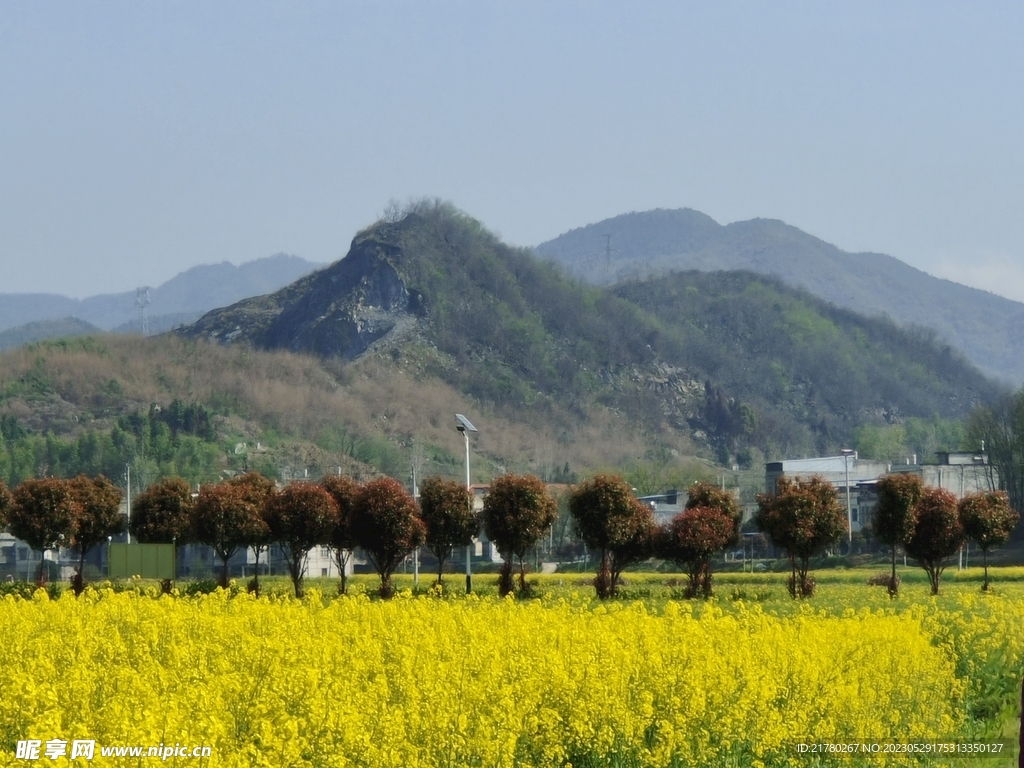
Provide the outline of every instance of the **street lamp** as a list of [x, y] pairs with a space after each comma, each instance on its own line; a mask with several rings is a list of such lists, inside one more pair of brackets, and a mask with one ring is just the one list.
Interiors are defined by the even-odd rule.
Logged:
[[849, 460], [850, 456], [856, 457], [856, 452], [852, 449], [841, 449], [841, 453], [844, 458], [845, 471], [846, 501], [848, 521], [848, 542], [852, 551], [852, 516], [849, 472]]
[[[473, 504], [470, 469], [470, 455], [469, 432], [478, 432], [474, 425], [463, 415], [456, 413], [455, 416], [457, 422], [456, 429], [464, 436], [465, 442], [466, 470], [466, 486], [471, 495], [469, 504]], [[471, 564], [472, 542], [466, 546], [466, 594], [472, 593], [472, 579]]]

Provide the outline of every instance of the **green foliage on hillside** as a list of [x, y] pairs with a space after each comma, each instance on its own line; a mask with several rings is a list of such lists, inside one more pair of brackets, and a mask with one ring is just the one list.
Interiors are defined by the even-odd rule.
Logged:
[[[624, 284], [613, 290], [617, 295], [649, 308], [665, 324], [672, 348], [678, 350], [687, 369], [707, 381], [707, 406], [700, 421], [704, 429], [731, 448], [747, 441], [769, 454], [797, 451], [827, 452], [850, 440], [858, 428], [908, 422], [910, 444], [931, 452], [946, 445], [930, 445], [922, 419], [959, 419], [975, 404], [993, 399], [1000, 390], [949, 347], [937, 344], [932, 332], [900, 329], [887, 318], [867, 318], [826, 303], [774, 280], [744, 272], [683, 272], [653, 280]], [[957, 439], [956, 430], [942, 429], [946, 437]], [[899, 444], [909, 441], [906, 432]]]
[[56, 319], [31, 322], [11, 328], [0, 332], [0, 350], [18, 347], [25, 344], [53, 338], [67, 338], [98, 333], [100, 329], [93, 325], [74, 317], [69, 317], [62, 319]]
[[[0, 479], [13, 486], [30, 477], [102, 474], [122, 482], [127, 465], [131, 467], [134, 490], [167, 475], [181, 476], [196, 484], [222, 478], [222, 473], [257, 468], [274, 478], [284, 470], [322, 473], [342, 465], [354, 472], [352, 454], [398, 461], [364, 435], [348, 450], [335, 454], [312, 445], [318, 436], [302, 437], [302, 424], [308, 413], [301, 403], [315, 396], [317, 376], [327, 378], [325, 371], [306, 360], [285, 358], [267, 352], [253, 358], [251, 351], [223, 349], [203, 344], [184, 344], [171, 338], [101, 336], [47, 341], [4, 353], [0, 359]], [[265, 446], [250, 453], [258, 438]]]
[[529, 250], [507, 246], [471, 218], [445, 203], [419, 204], [397, 224], [385, 224], [369, 230], [368, 236], [399, 247], [395, 263], [410, 290], [420, 292], [429, 322], [429, 339], [443, 352], [453, 357], [455, 364], [445, 375], [457, 386], [480, 400], [511, 407], [535, 406], [543, 410], [545, 397], [572, 402], [596, 395], [603, 389], [594, 376], [611, 367], [650, 363], [655, 358], [646, 341], [652, 326], [640, 311], [603, 290], [576, 281], [552, 265], [538, 260]]
[[[120, 417], [112, 428], [89, 428], [73, 436], [58, 437], [51, 429], [41, 433], [27, 431], [14, 417], [4, 416], [0, 429], [0, 479], [12, 487], [28, 478], [40, 476], [74, 477], [80, 474], [91, 476], [101, 475], [121, 479], [130, 465], [138, 484], [143, 486], [163, 476], [181, 476], [194, 483], [214, 481], [219, 476], [219, 460], [223, 451], [212, 428], [199, 428], [197, 432], [172, 427], [158, 410], [146, 415], [134, 413]], [[201, 405], [184, 406], [195, 412], [206, 412]]]
[[445, 203], [415, 204], [401, 221], [379, 224], [360, 235], [384, 243], [410, 290], [419, 294], [428, 320], [428, 338], [455, 363], [437, 373], [481, 401], [542, 414], [552, 401], [571, 406], [596, 401], [654, 430], [667, 418], [666, 398], [653, 371], [659, 365], [671, 367], [676, 377], [700, 384], [696, 403], [680, 399], [673, 428], [703, 430], [723, 463], [755, 446], [767, 455], [822, 453], [850, 443], [857, 426], [897, 424], [907, 419], [960, 419], [974, 404], [994, 398], [998, 389], [951, 348], [936, 342], [935, 334], [921, 329], [903, 330], [885, 318], [868, 318], [835, 307], [773, 279], [744, 272], [684, 272], [620, 285], [610, 291], [586, 285], [522, 249], [506, 246], [476, 221]]

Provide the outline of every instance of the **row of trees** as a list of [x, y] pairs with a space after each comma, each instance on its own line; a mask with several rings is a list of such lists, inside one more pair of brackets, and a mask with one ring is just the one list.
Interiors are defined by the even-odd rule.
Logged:
[[[982, 549], [985, 569], [983, 591], [988, 589], [988, 551], [1006, 541], [1020, 517], [1010, 506], [1008, 495], [1001, 491], [970, 494], [960, 499], [945, 489], [924, 486], [919, 476], [892, 473], [878, 482], [878, 501], [873, 528], [874, 534], [892, 548], [892, 570], [888, 585], [889, 595], [896, 597], [899, 586], [895, 568], [897, 547], [901, 547], [928, 573], [932, 594], [938, 594], [941, 576], [951, 557], [970, 539]], [[805, 480], [784, 477], [779, 480], [775, 494], [765, 494], [758, 497], [759, 508], [755, 520], [760, 530], [768, 534], [774, 546], [785, 549], [791, 562], [790, 593], [794, 598], [812, 596], [815, 584], [808, 574], [811, 557], [838, 543], [848, 531], [848, 523], [835, 487], [818, 476]]]
[[[92, 548], [124, 530], [124, 517], [119, 513], [123, 492], [104, 476], [92, 478], [82, 475], [72, 479], [43, 478], [24, 480], [12, 492], [0, 481], [0, 528], [6, 527], [13, 535], [40, 551], [62, 547], [71, 547], [79, 551], [79, 565], [73, 580], [74, 591], [79, 594], [84, 586], [83, 575], [85, 557]], [[45, 581], [45, 561], [40, 561], [39, 582]]]
[[[257, 558], [253, 589], [258, 590], [259, 557], [275, 542], [281, 545], [297, 597], [302, 595], [307, 553], [316, 546], [331, 546], [341, 575], [340, 592], [347, 591], [346, 572], [353, 549], [361, 548], [381, 578], [380, 595], [391, 596], [393, 572], [414, 549], [424, 543], [438, 560], [438, 584], [455, 547], [469, 545], [482, 526], [505, 560], [499, 582], [501, 594], [527, 590], [525, 558], [556, 520], [557, 504], [536, 476], [505, 475], [495, 480], [485, 500], [481, 519], [474, 513], [470, 491], [458, 482], [432, 476], [424, 483], [419, 503], [394, 479], [382, 478], [359, 485], [349, 477], [325, 477], [320, 483], [294, 482], [280, 489], [265, 476], [252, 472], [204, 487], [194, 495], [187, 481], [174, 477], [157, 482], [136, 498], [129, 530], [142, 543], [198, 542], [210, 546], [222, 561], [221, 584], [227, 586], [228, 561], [239, 549], [252, 548]], [[601, 556], [594, 587], [600, 599], [616, 596], [623, 569], [653, 556], [673, 562], [688, 575], [687, 596], [712, 595], [712, 557], [738, 541], [740, 516], [735, 496], [704, 482], [691, 485], [685, 510], [664, 526], [656, 526], [652, 510], [637, 499], [622, 477], [600, 474], [572, 488], [567, 504], [583, 542]], [[944, 489], [925, 488], [917, 476], [898, 474], [881, 479], [874, 531], [893, 551], [890, 595], [899, 593], [894, 564], [899, 545], [927, 571], [935, 595], [947, 560], [970, 538], [984, 551], [984, 590], [988, 590], [988, 550], [1006, 541], [1019, 518], [1004, 492], [975, 493], [960, 500]], [[81, 476], [68, 480], [52, 478], [25, 480], [12, 493], [0, 482], [0, 523], [37, 550], [71, 546], [80, 553], [74, 582], [76, 593], [82, 591], [84, 560], [90, 549], [123, 530], [122, 491], [104, 477]], [[809, 479], [781, 478], [774, 494], [759, 495], [756, 524], [791, 560], [790, 594], [795, 598], [812, 596], [815, 586], [809, 575], [809, 559], [846, 536], [848, 523], [834, 487], [818, 476]], [[513, 578], [514, 560], [518, 560], [518, 585]]]
[[712, 592], [711, 561], [715, 554], [738, 541], [740, 514], [736, 498], [730, 493], [702, 481], [691, 485], [685, 509], [664, 526], [657, 526], [651, 508], [641, 502], [633, 495], [631, 487], [620, 477], [600, 474], [574, 487], [569, 495], [569, 509], [584, 542], [602, 557], [594, 583], [597, 595], [603, 599], [617, 595], [621, 572], [628, 566], [651, 557], [659, 557], [673, 562], [687, 573], [688, 581], [686, 592], [688, 596], [710, 596]]
[[975, 542], [983, 552], [984, 572], [983, 591], [989, 590], [988, 553], [991, 548], [1007, 542], [1020, 517], [1012, 507], [1007, 493], [1000, 491], [981, 492], [967, 495], [958, 501], [955, 495], [943, 489], [924, 487], [916, 475], [889, 475], [880, 480], [878, 486], [878, 504], [874, 526], [876, 535], [892, 547], [892, 571], [888, 587], [890, 595], [895, 596], [898, 592], [895, 564], [897, 546], [902, 546], [908, 555], [916, 559], [929, 576], [932, 594], [938, 594], [941, 576], [950, 557], [969, 540]]
[[[439, 585], [445, 564], [456, 547], [469, 545], [482, 526], [507, 561], [502, 580], [503, 592], [513, 591], [511, 572], [514, 557], [519, 561], [519, 589], [525, 589], [525, 558], [555, 520], [558, 506], [538, 477], [507, 475], [494, 481], [480, 520], [473, 509], [471, 492], [458, 482], [436, 477], [426, 479], [418, 503], [396, 479], [382, 478], [359, 485], [349, 477], [325, 477], [320, 483], [294, 482], [278, 490], [274, 482], [254, 471], [222, 482], [203, 486], [196, 494], [182, 477], [168, 477], [152, 485], [134, 500], [130, 531], [140, 543], [200, 543], [210, 546], [222, 562], [221, 585], [227, 586], [228, 561], [241, 549], [250, 548], [256, 553], [256, 572], [253, 588], [258, 591], [259, 558], [274, 542], [281, 545], [297, 597], [301, 595], [308, 551], [317, 546], [331, 546], [342, 577], [340, 591], [347, 591], [346, 571], [353, 549], [361, 548], [381, 578], [381, 596], [393, 594], [392, 574], [414, 548], [424, 543], [437, 558]], [[0, 482], [0, 524], [38, 551], [70, 546], [80, 551], [80, 563], [74, 584], [80, 593], [85, 556], [91, 548], [124, 530], [125, 518], [119, 513], [123, 493], [106, 478], [81, 476], [72, 480], [49, 478], [22, 481], [11, 494]]]
[[[276, 490], [274, 482], [254, 471], [222, 482], [202, 487], [194, 498], [186, 481], [169, 477], [152, 486], [137, 498], [130, 528], [141, 542], [197, 542], [210, 546], [222, 563], [221, 584], [226, 586], [229, 559], [240, 549], [252, 548], [256, 557], [256, 575], [251, 588], [258, 592], [259, 557], [274, 543], [280, 543], [297, 597], [304, 594], [303, 580], [308, 552], [316, 546], [331, 546], [341, 577], [340, 592], [347, 592], [347, 570], [352, 551], [360, 546], [380, 576], [382, 597], [393, 594], [392, 575], [407, 554], [425, 541], [437, 549], [440, 565], [456, 543], [468, 543], [470, 535], [444, 517], [465, 518], [470, 506], [468, 491], [458, 484], [431, 477], [424, 486], [436, 504], [427, 501], [428, 516], [426, 520], [412, 496], [393, 478], [380, 478], [361, 485], [349, 477], [327, 476], [319, 483], [298, 481]], [[428, 529], [429, 514], [435, 514], [435, 524]]]
[[[711, 561], [717, 553], [738, 542], [740, 515], [734, 495], [707, 483], [693, 483], [685, 509], [664, 526], [656, 526], [651, 510], [633, 496], [631, 487], [619, 477], [599, 475], [572, 488], [569, 498], [569, 510], [586, 545], [602, 556], [594, 584], [599, 598], [615, 596], [623, 568], [652, 556], [673, 562], [688, 575], [687, 596], [712, 595]], [[880, 480], [874, 533], [892, 548], [893, 556], [889, 592], [894, 598], [898, 593], [895, 562], [897, 547], [902, 547], [928, 574], [933, 595], [938, 593], [942, 573], [952, 555], [968, 540], [974, 541], [983, 551], [985, 574], [982, 590], [988, 590], [988, 552], [1006, 541], [1019, 519], [1005, 492], [981, 492], [959, 499], [944, 489], [924, 487], [918, 476], [896, 473]], [[815, 584], [809, 573], [811, 558], [840, 542], [849, 532], [846, 514], [834, 486], [818, 476], [807, 479], [780, 478], [775, 493], [759, 495], [755, 524], [778, 548], [785, 550], [792, 566], [788, 589], [794, 598], [811, 597]]]

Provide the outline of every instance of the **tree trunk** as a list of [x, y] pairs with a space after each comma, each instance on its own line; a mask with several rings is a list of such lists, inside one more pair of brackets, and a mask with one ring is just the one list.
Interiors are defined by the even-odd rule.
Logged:
[[887, 588], [890, 598], [895, 598], [898, 594], [899, 585], [896, 579], [896, 545], [892, 544], [892, 565], [890, 581]]
[[703, 597], [708, 598], [712, 597], [712, 578], [710, 561], [705, 561], [702, 566], [701, 587]]
[[512, 565], [511, 560], [506, 560], [501, 567], [499, 574], [499, 594], [502, 598], [514, 592], [514, 586], [512, 572]]
[[219, 586], [224, 589], [228, 589], [228, 564], [229, 556], [226, 557], [222, 556], [222, 564], [223, 562], [222, 570], [219, 581]]
[[385, 574], [381, 572], [380, 576], [381, 580], [381, 584], [379, 592], [380, 597], [384, 599], [390, 599], [394, 593], [394, 588], [392, 582], [392, 577], [390, 573]]
[[987, 548], [983, 548], [984, 576], [982, 591], [988, 591], [989, 587], [988, 565], [987, 562]]
[[78, 596], [84, 591], [84, 567], [85, 553], [83, 550], [80, 554], [79, 566], [76, 573], [72, 578], [72, 587], [75, 595]]
[[260, 547], [252, 547], [255, 554], [254, 578], [246, 585], [248, 593], [252, 594], [259, 598], [261, 590], [260, 585], [258, 580]]
[[437, 582], [436, 582], [439, 587], [443, 588], [443, 565], [446, 558], [438, 556], [438, 569]]
[[610, 569], [607, 551], [602, 549], [602, 556], [597, 574], [594, 583], [597, 596], [602, 600], [609, 599], [614, 593], [614, 575]]
[[347, 564], [350, 555], [343, 554], [347, 551], [339, 548], [336, 552], [335, 562], [339, 569], [340, 575], [339, 594], [343, 595], [347, 594], [348, 579], [347, 578]]

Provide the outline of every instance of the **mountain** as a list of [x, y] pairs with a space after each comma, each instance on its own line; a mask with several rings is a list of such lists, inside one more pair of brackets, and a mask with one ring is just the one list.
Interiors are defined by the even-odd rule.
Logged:
[[8, 349], [47, 339], [62, 338], [70, 338], [100, 333], [102, 329], [73, 317], [68, 317], [60, 320], [48, 320], [29, 323], [0, 332], [0, 350]]
[[[279, 254], [236, 266], [228, 262], [193, 267], [148, 292], [147, 322], [150, 332], [168, 330], [176, 325], [193, 321], [210, 309], [230, 304], [246, 297], [266, 294], [290, 283], [320, 266], [295, 256]], [[141, 331], [140, 314], [136, 291], [99, 295], [77, 300], [62, 296], [45, 294], [0, 294], [0, 331], [33, 322], [58, 319], [73, 316], [104, 330]]]
[[573, 274], [602, 285], [686, 270], [712, 271], [741, 269], [777, 277], [790, 286], [802, 288], [827, 301], [868, 316], [887, 315], [903, 326], [916, 325], [934, 329], [941, 339], [957, 348], [988, 375], [1018, 385], [1024, 381], [1024, 304], [931, 276], [892, 257], [874, 253], [849, 253], [778, 220], [756, 219], [722, 226], [702, 213], [690, 209], [658, 210], [623, 215], [572, 230], [536, 247], [537, 253], [565, 267]]
[[838, 450], [864, 424], [893, 424], [907, 419], [958, 418], [1001, 391], [955, 351], [926, 332], [902, 330], [886, 318], [869, 318], [841, 309], [774, 279], [747, 273], [688, 274], [622, 283], [612, 290], [586, 284], [526, 250], [505, 245], [472, 218], [444, 203], [419, 203], [395, 221], [381, 221], [356, 235], [347, 257], [272, 294], [245, 300], [213, 312], [177, 332], [181, 337], [310, 354], [337, 366], [370, 356], [427, 381], [439, 380], [489, 409], [539, 429], [555, 429], [565, 444], [580, 439], [583, 425], [601, 413], [611, 414], [616, 425], [608, 440], [636, 434], [672, 450], [708, 450], [723, 461], [754, 448], [775, 456]]

